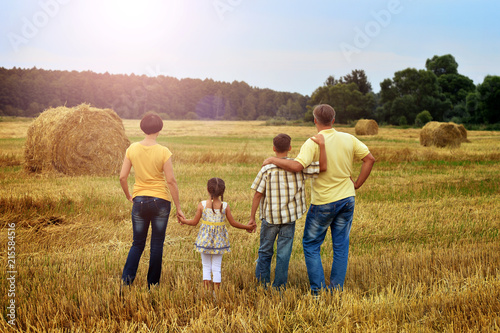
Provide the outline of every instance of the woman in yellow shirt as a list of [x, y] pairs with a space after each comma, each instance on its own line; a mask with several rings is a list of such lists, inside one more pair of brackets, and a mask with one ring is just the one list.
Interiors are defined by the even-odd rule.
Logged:
[[[150, 224], [152, 230], [150, 248], [150, 258], [147, 278], [148, 288], [152, 285], [158, 284], [161, 274], [163, 246], [166, 230], [171, 208], [172, 199], [177, 209], [177, 217], [184, 217], [179, 201], [178, 187], [174, 175], [170, 150], [166, 147], [158, 144], [156, 140], [163, 126], [163, 121], [156, 113], [147, 113], [142, 119], [140, 125], [141, 129], [146, 135], [144, 140], [131, 144], [126, 152], [120, 175], [120, 183], [127, 199], [133, 203], [132, 211], [133, 243], [131, 247], [123, 270], [122, 279], [125, 285], [131, 285], [135, 279], [139, 261], [145, 247], [148, 231]], [[130, 194], [127, 179], [133, 166], [135, 174], [135, 182], [132, 195]]]

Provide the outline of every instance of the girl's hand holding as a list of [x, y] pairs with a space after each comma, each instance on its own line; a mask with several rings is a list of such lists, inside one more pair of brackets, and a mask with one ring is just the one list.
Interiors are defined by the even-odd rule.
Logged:
[[178, 215], [177, 218], [178, 218], [178, 222], [182, 225], [186, 224], [186, 220], [185, 217]]
[[254, 233], [256, 229], [257, 226], [255, 221], [254, 219], [250, 219], [249, 223], [247, 223], [249, 224], [247, 225], [251, 227], [247, 229], [247, 232], [252, 233]]
[[183, 210], [177, 210], [177, 218], [179, 223], [184, 224], [185, 217], [182, 211]]

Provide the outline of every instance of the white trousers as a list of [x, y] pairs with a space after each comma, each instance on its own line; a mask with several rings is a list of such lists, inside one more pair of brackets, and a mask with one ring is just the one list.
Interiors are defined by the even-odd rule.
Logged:
[[213, 275], [213, 283], [221, 283], [221, 274], [222, 254], [211, 254], [201, 253], [202, 264], [203, 268], [203, 280], [208, 280], [208, 281], [212, 280], [212, 273]]

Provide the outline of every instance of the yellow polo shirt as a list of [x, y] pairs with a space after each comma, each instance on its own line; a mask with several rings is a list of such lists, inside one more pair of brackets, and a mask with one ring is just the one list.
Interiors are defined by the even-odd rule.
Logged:
[[[311, 203], [315, 205], [320, 205], [334, 202], [348, 197], [355, 196], [355, 192], [354, 185], [350, 178], [353, 172], [353, 162], [355, 157], [362, 159], [370, 153], [368, 147], [353, 135], [347, 133], [339, 132], [332, 128], [318, 132], [323, 135], [325, 139], [325, 147], [327, 154], [327, 171], [320, 173], [318, 177], [312, 180]], [[303, 165], [301, 166], [307, 167], [311, 162], [319, 160], [319, 146], [309, 138], [302, 146], [298, 156], [294, 159]]]
[[159, 144], [151, 146], [145, 146], [137, 142], [130, 145], [126, 152], [126, 157], [131, 161], [135, 175], [135, 181], [132, 197], [141, 196], [147, 196], [160, 198], [171, 202], [171, 197], [163, 171], [163, 166], [168, 160], [172, 154], [168, 148]]

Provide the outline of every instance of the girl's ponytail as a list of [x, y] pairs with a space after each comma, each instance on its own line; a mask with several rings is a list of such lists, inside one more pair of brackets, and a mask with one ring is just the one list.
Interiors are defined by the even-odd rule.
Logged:
[[[214, 213], [215, 213], [213, 201], [214, 197], [218, 197], [219, 196], [221, 197], [221, 201], [223, 201], [223, 196], [225, 189], [225, 184], [223, 180], [219, 178], [212, 178], [208, 181], [207, 185], [207, 189], [211, 197], [212, 203], [212, 209]], [[222, 212], [222, 205], [220, 211]]]

